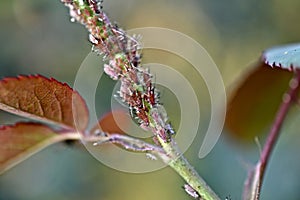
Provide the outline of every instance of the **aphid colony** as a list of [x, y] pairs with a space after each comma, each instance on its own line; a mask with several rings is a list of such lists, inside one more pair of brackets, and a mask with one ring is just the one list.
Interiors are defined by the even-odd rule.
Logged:
[[104, 64], [104, 72], [114, 80], [121, 80], [121, 86], [118, 94], [121, 98], [123, 102], [127, 104], [129, 108], [131, 116], [138, 121], [141, 128], [151, 131], [165, 141], [169, 141], [174, 131], [168, 121], [167, 115], [165, 110], [159, 102], [159, 94], [153, 82], [152, 77], [148, 69], [143, 68], [141, 65], [141, 47], [139, 42], [140, 38], [136, 36], [128, 36], [125, 31], [121, 29], [116, 25], [111, 23], [107, 16], [102, 9], [102, 1], [96, 0], [62, 0], [69, 8], [72, 21], [77, 21], [86, 26], [89, 32], [89, 39], [93, 46], [93, 51], [104, 56], [104, 60], [108, 60], [108, 64]]

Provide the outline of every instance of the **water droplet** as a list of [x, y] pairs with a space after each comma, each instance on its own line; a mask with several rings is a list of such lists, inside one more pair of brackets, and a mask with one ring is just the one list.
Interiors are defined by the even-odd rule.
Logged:
[[74, 17], [71, 17], [70, 20], [71, 22], [75, 22], [76, 21]]

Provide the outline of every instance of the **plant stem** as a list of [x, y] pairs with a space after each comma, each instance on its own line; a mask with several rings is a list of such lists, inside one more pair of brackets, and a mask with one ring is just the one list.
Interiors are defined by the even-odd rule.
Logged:
[[[201, 199], [206, 200], [217, 200], [219, 199], [182, 155], [172, 137], [174, 131], [168, 120], [166, 112], [159, 100], [159, 94], [151, 75], [148, 69], [144, 69], [141, 64], [140, 45], [137, 39], [129, 36], [121, 29], [112, 23], [102, 9], [101, 0], [89, 0], [85, 1], [79, 0], [60, 0], [69, 8], [72, 21], [77, 21], [84, 25], [89, 32], [89, 39], [97, 53], [102, 53], [109, 63], [104, 65], [104, 72], [114, 80], [120, 80], [121, 84], [119, 92], [119, 96], [128, 106], [131, 112], [132, 118], [136, 118], [141, 128], [148, 131], [152, 131], [154, 136], [158, 139], [164, 151], [160, 152], [157, 148], [153, 148], [137, 140], [119, 136], [114, 138], [110, 138], [108, 142], [114, 142], [132, 150], [143, 151], [150, 151], [159, 155], [163, 161], [173, 168], [177, 173], [181, 175], [194, 190], [199, 193]], [[106, 137], [103, 142], [107, 142]]]
[[168, 143], [164, 142], [161, 138], [159, 140], [167, 154], [170, 158], [170, 163], [166, 163], [175, 170], [186, 182], [188, 184], [200, 195], [200, 199], [207, 200], [218, 200], [220, 199], [206, 183], [199, 175], [197, 172], [190, 164], [182, 154], [179, 149], [175, 141], [173, 140]]
[[202, 200], [219, 200], [220, 198], [216, 195], [185, 158], [180, 151], [176, 143], [173, 139], [170, 142], [166, 142], [162, 139], [158, 137], [160, 143], [162, 144], [162, 148], [147, 143], [141, 140], [126, 136], [117, 134], [107, 134], [109, 135], [97, 136], [92, 136], [82, 137], [81, 138], [79, 134], [75, 139], [80, 139], [86, 142], [93, 142], [97, 145], [100, 145], [104, 143], [113, 143], [118, 144], [122, 146], [127, 149], [138, 152], [148, 152], [153, 154], [161, 158], [161, 160], [167, 164], [177, 172], [186, 182], [189, 185], [199, 194]]
[[81, 141], [91, 143], [96, 146], [97, 145], [101, 145], [106, 143], [117, 144], [123, 147], [124, 149], [136, 152], [145, 153], [150, 153], [159, 157], [160, 157], [163, 162], [169, 162], [170, 158], [169, 157], [162, 148], [148, 143], [142, 140], [131, 137], [125, 135], [115, 134], [109, 134], [103, 133], [103, 135], [97, 136], [82, 136], [80, 137]]
[[292, 104], [295, 100], [299, 91], [300, 87], [300, 70], [296, 70], [294, 78], [290, 81], [290, 87], [289, 91], [285, 94], [282, 102], [277, 113], [273, 124], [267, 138], [261, 154], [260, 159], [256, 166], [254, 170], [249, 176], [247, 182], [252, 183], [249, 190], [249, 185], [246, 185], [245, 190], [246, 193], [250, 192], [252, 193], [246, 194], [244, 192], [244, 199], [257, 200], [259, 199], [262, 185], [265, 172], [271, 156], [273, 150], [275, 146], [279, 136], [282, 125], [285, 119]]

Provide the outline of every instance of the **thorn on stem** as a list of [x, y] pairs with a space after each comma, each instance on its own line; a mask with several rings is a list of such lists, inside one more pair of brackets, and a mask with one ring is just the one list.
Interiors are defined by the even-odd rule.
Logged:
[[231, 196], [230, 195], [226, 197], [225, 200], [231, 200]]

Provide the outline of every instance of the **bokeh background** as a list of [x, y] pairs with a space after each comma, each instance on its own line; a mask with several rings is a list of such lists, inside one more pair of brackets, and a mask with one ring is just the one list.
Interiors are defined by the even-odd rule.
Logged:
[[[274, 45], [300, 41], [299, 11], [300, 2], [296, 0], [264, 0], [230, 0], [226, 1], [210, 0], [151, 0], [105, 0], [104, 8], [110, 17], [125, 29], [149, 26], [156, 26], [174, 29], [190, 36], [204, 46], [219, 68], [229, 92], [234, 84], [258, 59], [263, 50]], [[56, 144], [44, 150], [0, 176], [0, 200], [49, 200], [56, 199], [61, 200], [78, 199], [101, 200], [170, 199], [175, 200], [189, 199], [181, 187], [184, 183], [176, 173], [168, 168], [145, 174], [130, 174], [110, 169], [96, 160], [83, 148], [61, 144]], [[48, 77], [54, 77], [60, 81], [73, 85], [78, 68], [91, 49], [85, 29], [81, 25], [70, 23], [67, 9], [57, 0], [5, 0], [0, 2], [0, 78], [22, 74], [41, 74]], [[197, 156], [198, 152], [209, 117], [209, 97], [201, 77], [193, 77], [193, 72], [185, 71], [184, 74], [189, 77], [199, 91], [204, 90], [199, 96], [201, 111], [201, 127], [195, 140], [185, 155], [208, 183], [223, 199], [230, 195], [232, 199], [240, 199], [244, 181], [247, 175], [247, 167], [259, 157], [259, 149], [253, 141], [246, 145], [227, 135], [226, 129], [212, 152], [205, 158], [200, 160]], [[286, 124], [267, 173], [262, 192], [262, 199], [284, 199], [295, 200], [300, 198], [300, 188], [299, 173], [300, 169], [299, 152], [300, 139], [297, 117], [291, 116]], [[183, 60], [165, 52], [146, 50], [144, 54], [144, 62], [156, 62], [166, 64], [180, 70], [181, 66], [189, 64]], [[114, 83], [108, 79], [102, 82], [108, 86], [97, 93], [99, 117], [109, 111], [111, 90]], [[11, 124], [21, 119], [0, 111], [0, 124]], [[162, 93], [164, 105], [173, 104], [166, 88]], [[180, 120], [175, 113], [170, 113], [170, 119], [176, 122]], [[99, 70], [102, 66], [101, 57], [99, 59]]]

